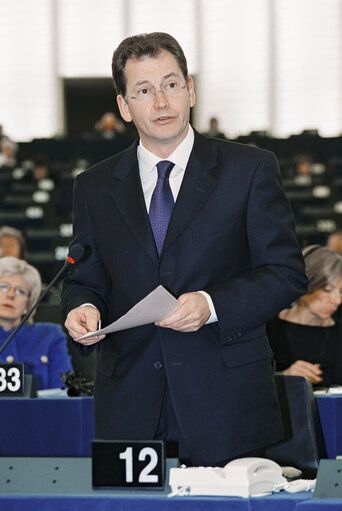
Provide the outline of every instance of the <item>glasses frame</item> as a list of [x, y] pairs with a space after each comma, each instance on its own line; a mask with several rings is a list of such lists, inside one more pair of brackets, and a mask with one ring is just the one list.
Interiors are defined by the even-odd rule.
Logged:
[[[168, 92], [168, 89], [164, 88], [165, 89], [156, 90], [151, 94], [142, 95], [141, 98], [140, 98], [136, 96], [132, 96], [126, 95], [127, 98], [141, 102], [146, 102], [155, 98], [159, 92], [163, 93], [165, 96], [169, 97], [173, 97], [177, 96], [182, 90], [184, 90], [187, 86], [186, 82], [185, 84], [177, 89], [176, 93], [172, 93]], [[169, 89], [170, 92], [173, 89]]]
[[30, 292], [25, 290], [18, 286], [14, 286], [14, 287], [9, 284], [4, 282], [2, 284], [0, 281], [0, 292], [4, 294], [7, 294], [12, 288], [14, 291], [15, 296], [18, 296], [22, 298], [29, 298], [30, 296]]

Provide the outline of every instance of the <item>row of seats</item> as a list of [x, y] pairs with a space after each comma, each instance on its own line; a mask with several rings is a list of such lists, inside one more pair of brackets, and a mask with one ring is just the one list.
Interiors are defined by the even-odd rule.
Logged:
[[[27, 259], [40, 270], [44, 282], [48, 282], [64, 260], [68, 245], [72, 237], [72, 203], [73, 187], [75, 176], [93, 163], [94, 155], [91, 151], [92, 144], [88, 141], [54, 140], [37, 140], [30, 143], [19, 144], [19, 165], [14, 169], [0, 169], [0, 225], [10, 225], [23, 231], [27, 241]], [[330, 156], [325, 161], [313, 155], [310, 175], [294, 174], [294, 157], [287, 157], [282, 153], [279, 158], [285, 192], [292, 206], [296, 221], [297, 237], [302, 246], [313, 243], [324, 243], [329, 234], [341, 226], [342, 216], [342, 155]], [[32, 174], [33, 161], [29, 158], [38, 148], [46, 150], [45, 158], [53, 155], [55, 159], [49, 161], [49, 175], [42, 179], [35, 179]], [[132, 141], [123, 137], [118, 140], [95, 142], [96, 155], [101, 159], [122, 149]], [[257, 141], [259, 146], [273, 149], [281, 145], [279, 140], [264, 138]], [[62, 159], [62, 154], [77, 154], [77, 158]], [[79, 150], [84, 150], [87, 145], [86, 157], [81, 158]]]

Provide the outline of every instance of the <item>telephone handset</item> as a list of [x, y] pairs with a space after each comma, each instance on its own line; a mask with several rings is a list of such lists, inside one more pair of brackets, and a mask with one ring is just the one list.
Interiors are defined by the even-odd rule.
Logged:
[[286, 483], [286, 479], [282, 475], [282, 469], [277, 463], [269, 459], [254, 457], [247, 457], [234, 460], [230, 462], [224, 467], [204, 467], [170, 468], [169, 483], [173, 494], [204, 495], [218, 495], [248, 497], [254, 495], [273, 492], [276, 489], [282, 489]]

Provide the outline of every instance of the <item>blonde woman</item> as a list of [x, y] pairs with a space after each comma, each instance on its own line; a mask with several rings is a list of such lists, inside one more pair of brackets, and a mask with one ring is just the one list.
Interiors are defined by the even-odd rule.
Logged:
[[[60, 325], [51, 323], [33, 323], [33, 316], [31, 316], [26, 323], [18, 332], [0, 355], [0, 363], [25, 363], [25, 374], [34, 374], [34, 380], [36, 389], [56, 388], [62, 385], [60, 374], [72, 370], [70, 359], [67, 348], [66, 337]], [[38, 271], [25, 261], [9, 256], [0, 258], [0, 344], [2, 345], [38, 298], [41, 290], [41, 279]]]

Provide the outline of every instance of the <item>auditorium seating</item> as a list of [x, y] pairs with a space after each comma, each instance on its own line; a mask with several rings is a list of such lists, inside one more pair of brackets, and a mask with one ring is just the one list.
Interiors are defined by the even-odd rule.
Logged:
[[[51, 279], [55, 270], [62, 264], [72, 235], [72, 204], [73, 184], [76, 175], [92, 164], [124, 149], [132, 143], [132, 139], [121, 136], [111, 140], [100, 140], [96, 138], [76, 138], [36, 139], [31, 142], [19, 143], [18, 169], [0, 169], [0, 225], [8, 225], [21, 229], [27, 239], [27, 259], [40, 270], [45, 284]], [[292, 206], [295, 215], [297, 236], [301, 246], [313, 243], [324, 244], [329, 234], [342, 225], [342, 138], [322, 138], [315, 134], [305, 134], [282, 139], [269, 138], [265, 133], [254, 132], [250, 135], [237, 138], [237, 142], [252, 144], [273, 151], [278, 158], [285, 192]], [[49, 165], [49, 178], [53, 181], [54, 189], [46, 189], [30, 178], [33, 161], [37, 155], [46, 159]], [[310, 176], [296, 175], [294, 168], [295, 155], [301, 153], [312, 156], [312, 172]]]

